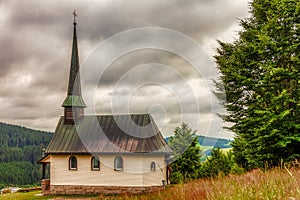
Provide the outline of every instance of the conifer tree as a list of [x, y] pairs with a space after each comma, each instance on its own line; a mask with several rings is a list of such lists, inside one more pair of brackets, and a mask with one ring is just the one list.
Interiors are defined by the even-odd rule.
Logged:
[[237, 135], [232, 145], [236, 161], [241, 165], [249, 169], [259, 167], [263, 167], [266, 161], [270, 165], [277, 165], [281, 159], [284, 161], [290, 161], [300, 157], [300, 62], [300, 0], [253, 0], [250, 4], [250, 10], [251, 16], [240, 21], [243, 30], [239, 32], [239, 37], [232, 43], [227, 43], [219, 42], [220, 46], [215, 57], [220, 71], [226, 94], [227, 102], [224, 104], [228, 111], [228, 115], [224, 116], [225, 121], [230, 122], [234, 125], [229, 128]]
[[183, 123], [182, 122], [181, 126], [176, 128], [174, 132], [174, 136], [170, 138], [169, 144], [170, 148], [174, 151], [174, 157], [171, 166], [172, 169], [171, 178], [170, 177], [172, 183], [186, 182], [186, 181], [197, 178], [200, 165], [200, 160], [201, 154], [200, 146], [198, 142], [198, 138], [195, 133], [197, 133], [189, 128], [187, 124]]

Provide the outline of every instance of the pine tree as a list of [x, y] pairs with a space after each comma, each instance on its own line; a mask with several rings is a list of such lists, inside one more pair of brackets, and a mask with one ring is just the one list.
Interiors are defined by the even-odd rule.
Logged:
[[220, 46], [218, 53], [215, 57], [220, 71], [226, 94], [226, 101], [225, 106], [228, 111], [228, 115], [224, 117], [225, 121], [233, 123], [230, 128], [236, 135], [234, 142], [232, 144], [236, 161], [241, 165], [249, 169], [259, 167], [263, 167], [266, 161], [270, 165], [277, 165], [281, 159], [284, 161], [290, 161], [300, 157], [300, 72], [300, 2], [297, 0], [254, 0], [250, 5], [250, 9], [251, 17], [240, 21], [243, 30], [239, 32], [239, 38], [232, 43], [227, 43], [219, 42]]
[[171, 177], [171, 182], [174, 183], [185, 182], [191, 179], [194, 179], [198, 177], [198, 173], [200, 165], [200, 161], [201, 153], [200, 146], [198, 142], [198, 138], [195, 133], [197, 133], [189, 128], [187, 124], [183, 123], [182, 122], [181, 126], [176, 128], [174, 132], [174, 136], [170, 139], [169, 146], [173, 150], [174, 154], [173, 161], [171, 165], [172, 170]]

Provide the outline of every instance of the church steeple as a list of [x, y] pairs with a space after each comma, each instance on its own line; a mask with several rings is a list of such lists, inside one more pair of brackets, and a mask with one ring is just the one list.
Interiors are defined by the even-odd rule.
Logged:
[[67, 96], [62, 105], [65, 108], [64, 111], [65, 124], [73, 124], [77, 122], [84, 114], [84, 109], [86, 106], [82, 97], [81, 92], [81, 86], [79, 66], [79, 62], [78, 49], [77, 43], [76, 24], [77, 26], [76, 19], [77, 15], [76, 14], [75, 9], [73, 13], [74, 17], [74, 19], [73, 26], [74, 24], [73, 35], [73, 40], [72, 51], [71, 60], [70, 71], [68, 87]]

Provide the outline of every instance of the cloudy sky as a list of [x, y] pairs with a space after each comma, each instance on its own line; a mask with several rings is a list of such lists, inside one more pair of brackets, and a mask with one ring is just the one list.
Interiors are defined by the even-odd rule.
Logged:
[[199, 134], [222, 137], [231, 137], [231, 134], [221, 129], [223, 123], [214, 113], [225, 112], [217, 103], [212, 93], [211, 79], [219, 77], [213, 59], [217, 46], [216, 39], [232, 42], [239, 30], [238, 19], [248, 17], [248, 1], [234, 0], [189, 0], [185, 1], [167, 0], [158, 1], [138, 0], [99, 0], [55, 1], [45, 0], [41, 1], [33, 0], [20, 1], [16, 0], [5, 1], [0, 0], [0, 85], [0, 121], [42, 130], [54, 131], [58, 118], [63, 112], [61, 105], [66, 96], [72, 40], [73, 22], [72, 12], [75, 8], [77, 13], [77, 30], [81, 69], [81, 73], [83, 97], [88, 106], [86, 114], [151, 113], [165, 136], [172, 134], [172, 130], [182, 122], [190, 124], [191, 128], [197, 130]]

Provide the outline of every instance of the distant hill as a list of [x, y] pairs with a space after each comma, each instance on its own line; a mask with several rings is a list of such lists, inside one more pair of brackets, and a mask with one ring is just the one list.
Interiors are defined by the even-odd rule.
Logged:
[[[214, 148], [220, 147], [222, 149], [228, 148], [232, 148], [231, 143], [233, 140], [222, 138], [209, 137], [207, 136], [198, 135], [198, 142], [202, 147], [206, 147], [204, 148], [203, 149], [203, 159], [204, 161], [206, 156], [210, 156], [211, 150]], [[168, 143], [170, 139], [170, 137], [167, 137], [166, 140]]]
[[[207, 136], [198, 135], [198, 143], [202, 146], [210, 146], [214, 148], [220, 147], [221, 148], [230, 148], [232, 147], [230, 143], [233, 141], [233, 140], [222, 138], [209, 137]], [[168, 143], [171, 137], [167, 137], [166, 140]]]
[[2, 123], [0, 121], [0, 189], [7, 185], [31, 185], [39, 183], [41, 176], [41, 166], [38, 165], [37, 162], [42, 156], [42, 149], [46, 148], [51, 139], [53, 133], [43, 131], [35, 130], [20, 126]]
[[229, 139], [219, 138], [218, 138], [203, 136], [199, 136], [198, 139], [199, 144], [202, 146], [213, 146], [215, 148], [219, 147], [222, 148], [230, 148], [232, 147], [230, 143], [233, 141]]

